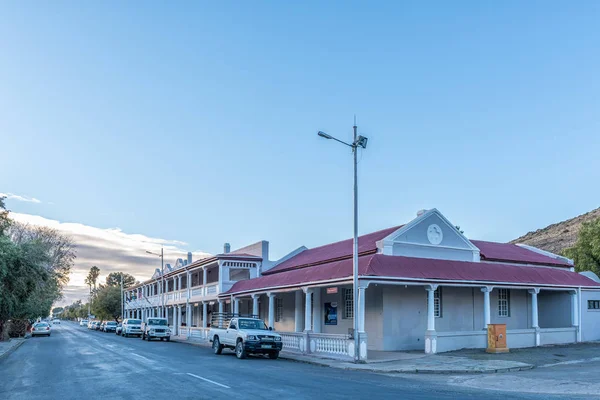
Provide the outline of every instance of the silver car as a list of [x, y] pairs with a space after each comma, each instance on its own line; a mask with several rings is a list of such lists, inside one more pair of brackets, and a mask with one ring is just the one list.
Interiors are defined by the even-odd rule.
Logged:
[[49, 323], [45, 322], [41, 322], [34, 324], [31, 331], [32, 337], [37, 336], [50, 336], [51, 334], [51, 327]]

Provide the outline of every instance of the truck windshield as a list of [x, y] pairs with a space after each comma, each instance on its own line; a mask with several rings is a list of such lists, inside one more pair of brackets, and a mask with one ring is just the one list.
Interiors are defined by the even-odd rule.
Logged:
[[267, 330], [267, 328], [265, 324], [262, 320], [252, 319], [239, 319], [239, 329], [246, 329], [263, 330]]
[[149, 325], [154, 325], [165, 326], [167, 325], [167, 321], [163, 319], [149, 319], [148, 322]]

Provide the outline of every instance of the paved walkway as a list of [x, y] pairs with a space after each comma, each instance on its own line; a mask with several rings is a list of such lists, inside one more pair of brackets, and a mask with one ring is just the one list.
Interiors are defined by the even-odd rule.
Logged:
[[[466, 357], [454, 357], [438, 355], [428, 355], [418, 352], [400, 352], [380, 354], [375, 354], [374, 359], [365, 364], [357, 364], [345, 361], [308, 356], [285, 352], [280, 352], [280, 358], [306, 363], [340, 369], [349, 370], [366, 371], [378, 373], [418, 373], [441, 374], [489, 373], [519, 371], [534, 368], [531, 364], [517, 361], [490, 359], [492, 360], [479, 360]], [[172, 340], [205, 347], [210, 347], [210, 342], [197, 340], [188, 340], [183, 337], [173, 336]]]
[[7, 341], [0, 341], [0, 360], [7, 356], [13, 351], [17, 348], [24, 343], [25, 339], [15, 338], [14, 338]]

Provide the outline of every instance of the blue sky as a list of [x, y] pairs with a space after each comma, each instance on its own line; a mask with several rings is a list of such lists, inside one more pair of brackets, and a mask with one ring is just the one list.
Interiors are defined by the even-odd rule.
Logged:
[[0, 192], [32, 196], [42, 203], [8, 201], [11, 210], [57, 220], [186, 242], [189, 249], [218, 253], [226, 240], [236, 248], [264, 238], [270, 241], [275, 258], [301, 245], [314, 246], [352, 236], [352, 158], [348, 149], [316, 136], [317, 129], [350, 141], [353, 115], [357, 115], [360, 133], [369, 137], [369, 147], [360, 154], [360, 232], [365, 233], [409, 221], [418, 209], [436, 207], [471, 238], [506, 241], [543, 226], [599, 207], [600, 135], [600, 39], [598, 2], [336, 2], [176, 2], [115, 2], [86, 2], [2, 3], [0, 13]]

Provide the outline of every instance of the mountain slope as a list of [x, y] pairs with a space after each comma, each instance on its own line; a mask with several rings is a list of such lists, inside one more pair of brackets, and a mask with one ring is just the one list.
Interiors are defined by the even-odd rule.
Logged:
[[589, 212], [568, 220], [553, 224], [541, 229], [531, 232], [510, 242], [513, 243], [521, 243], [533, 246], [553, 253], [560, 254], [562, 250], [573, 246], [576, 242], [581, 225], [585, 222], [595, 219], [600, 218], [600, 207]]

